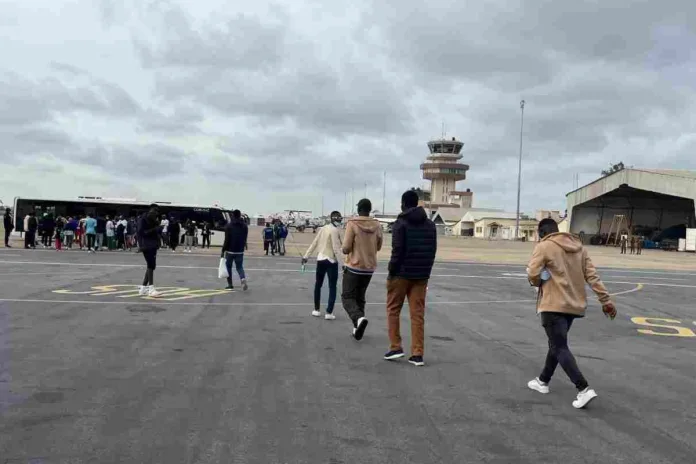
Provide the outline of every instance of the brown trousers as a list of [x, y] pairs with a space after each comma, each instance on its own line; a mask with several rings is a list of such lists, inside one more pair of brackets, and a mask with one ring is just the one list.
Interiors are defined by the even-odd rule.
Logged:
[[424, 356], [424, 319], [426, 292], [428, 280], [409, 280], [398, 278], [387, 279], [387, 321], [390, 344], [390, 351], [402, 349], [400, 329], [400, 315], [405, 299], [408, 298], [411, 324], [411, 356]]

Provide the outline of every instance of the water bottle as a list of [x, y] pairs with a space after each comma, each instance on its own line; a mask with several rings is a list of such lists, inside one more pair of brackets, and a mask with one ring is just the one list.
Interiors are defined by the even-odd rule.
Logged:
[[547, 281], [551, 278], [551, 274], [550, 273], [546, 267], [544, 267], [541, 272], [540, 277], [542, 281]]
[[305, 273], [306, 269], [306, 263], [302, 263], [301, 268], [301, 272], [304, 273]]

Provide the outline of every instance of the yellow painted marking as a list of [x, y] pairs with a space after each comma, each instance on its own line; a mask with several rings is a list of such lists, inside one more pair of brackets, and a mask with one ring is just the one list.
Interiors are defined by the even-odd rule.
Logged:
[[[180, 287], [157, 287], [157, 291], [164, 295], [172, 293], [180, 292], [189, 290], [188, 288]], [[135, 289], [135, 294], [129, 295], [119, 296], [119, 298], [130, 298], [139, 296], [139, 287]]]
[[231, 292], [219, 289], [213, 290], [199, 289], [199, 290], [182, 287], [156, 287], [161, 296], [157, 298], [153, 298], [139, 295], [139, 285], [123, 285], [117, 284], [115, 285], [101, 285], [92, 287], [90, 291], [75, 291], [63, 289], [53, 291], [53, 293], [62, 294], [80, 295], [101, 296], [116, 296], [119, 298], [134, 298], [139, 297], [142, 299], [150, 300], [173, 301], [212, 296], [226, 294]]
[[147, 297], [143, 299], [155, 300], [174, 301], [195, 298], [218, 295], [230, 293], [232, 292], [225, 290], [188, 290], [186, 291], [177, 292], [171, 293], [167, 293], [163, 299], [163, 297], [155, 298]]
[[634, 317], [630, 319], [634, 324], [650, 327], [658, 327], [671, 330], [671, 332], [656, 331], [648, 329], [637, 329], [639, 333], [651, 335], [682, 337], [696, 337], [696, 333], [687, 327], [661, 324], [650, 322], [654, 321], [671, 324], [681, 324], [681, 321], [672, 319], [639, 317]]

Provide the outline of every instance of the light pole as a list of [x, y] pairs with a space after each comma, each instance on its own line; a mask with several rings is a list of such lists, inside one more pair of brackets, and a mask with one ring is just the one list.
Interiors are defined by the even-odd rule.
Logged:
[[524, 112], [525, 101], [521, 100], [520, 104], [521, 114], [520, 141], [519, 157], [518, 168], [518, 176], [517, 199], [516, 221], [515, 234], [515, 240], [519, 239], [520, 212], [520, 203], [521, 181], [522, 152], [523, 142], [523, 134]]

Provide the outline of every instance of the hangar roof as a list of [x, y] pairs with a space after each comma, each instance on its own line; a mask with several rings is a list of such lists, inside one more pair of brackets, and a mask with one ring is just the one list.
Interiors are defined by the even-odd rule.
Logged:
[[615, 191], [621, 187], [634, 189], [676, 197], [696, 200], [696, 171], [656, 169], [627, 168], [600, 178], [589, 184], [566, 194], [569, 212], [576, 205], [582, 204]]

